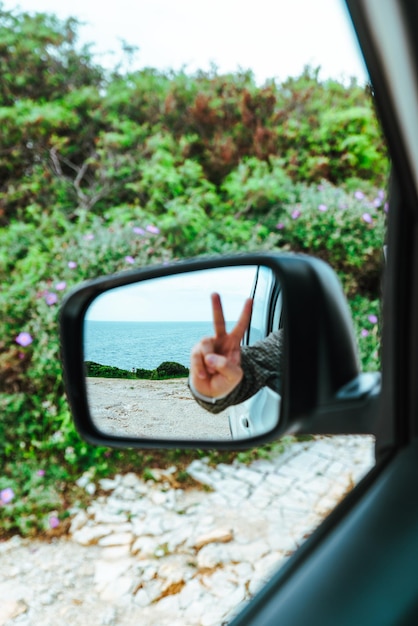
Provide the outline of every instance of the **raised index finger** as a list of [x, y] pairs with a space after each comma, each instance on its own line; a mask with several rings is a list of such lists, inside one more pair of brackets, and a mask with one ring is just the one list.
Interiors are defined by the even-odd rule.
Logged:
[[224, 335], [226, 331], [225, 323], [222, 306], [220, 295], [217, 293], [212, 293], [211, 296], [213, 316], [214, 328], [216, 337], [220, 337]]

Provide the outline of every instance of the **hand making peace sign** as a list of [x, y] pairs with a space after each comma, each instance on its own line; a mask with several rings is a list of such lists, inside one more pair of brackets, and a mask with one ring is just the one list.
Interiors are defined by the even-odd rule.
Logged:
[[211, 295], [215, 336], [204, 338], [192, 348], [191, 359], [191, 382], [195, 390], [206, 396], [215, 398], [227, 395], [239, 384], [243, 377], [243, 371], [241, 367], [241, 352], [240, 343], [251, 320], [252, 304], [252, 298], [246, 300], [240, 317], [235, 327], [229, 334], [226, 330], [220, 295], [215, 293]]

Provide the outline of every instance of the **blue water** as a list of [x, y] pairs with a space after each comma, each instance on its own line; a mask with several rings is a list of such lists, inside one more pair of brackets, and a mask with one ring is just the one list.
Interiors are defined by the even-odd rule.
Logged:
[[86, 320], [84, 328], [84, 360], [117, 367], [130, 371], [134, 368], [154, 369], [165, 361], [174, 361], [190, 367], [190, 352], [192, 348], [203, 336], [213, 336], [213, 322], [115, 322]]

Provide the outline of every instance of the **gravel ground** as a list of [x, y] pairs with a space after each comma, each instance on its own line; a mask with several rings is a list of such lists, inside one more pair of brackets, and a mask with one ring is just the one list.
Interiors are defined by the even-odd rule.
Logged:
[[15, 537], [0, 544], [0, 626], [54, 626], [58, 623], [69, 623], [73, 626], [166, 626], [218, 626], [227, 622], [318, 525], [324, 517], [373, 465], [373, 440], [369, 437], [327, 437], [292, 444], [283, 454], [273, 459], [256, 461], [247, 467], [238, 463], [211, 468], [204, 460], [193, 461], [188, 472], [207, 488], [182, 491], [170, 478], [170, 470], [156, 470], [156, 481], [145, 482], [133, 473], [100, 481], [101, 495], [94, 498], [88, 510], [75, 512], [69, 537], [57, 539], [49, 543]]

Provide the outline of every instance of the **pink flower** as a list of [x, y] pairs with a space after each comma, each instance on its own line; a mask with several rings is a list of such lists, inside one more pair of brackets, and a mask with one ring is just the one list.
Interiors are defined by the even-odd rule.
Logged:
[[89, 233], [84, 236], [85, 241], [86, 240], [93, 240], [94, 238], [94, 234], [90, 233]]
[[387, 213], [389, 212], [389, 204], [386, 202], [384, 205], [384, 212]]
[[143, 235], [145, 234], [145, 230], [139, 227], [133, 227], [133, 229], [132, 229], [134, 233], [139, 235]]
[[58, 299], [57, 294], [51, 292], [47, 292], [45, 296], [45, 301], [48, 306], [51, 306], [57, 303]]
[[320, 204], [318, 207], [318, 211], [323, 211], [321, 212], [328, 211], [328, 208], [326, 204]]
[[7, 504], [11, 502], [14, 499], [15, 495], [13, 491], [10, 487], [9, 487], [0, 491], [0, 503], [3, 504]]
[[74, 261], [69, 261], [68, 263], [68, 267], [71, 269], [75, 269], [77, 267], [77, 263]]
[[27, 332], [20, 332], [18, 336], [17, 336], [15, 340], [17, 344], [21, 345], [22, 347], [26, 347], [30, 345], [32, 343], [33, 339], [31, 335]]
[[279, 231], [280, 230], [284, 229], [285, 227], [284, 223], [280, 222], [276, 225], [276, 227]]
[[125, 257], [125, 262], [129, 264], [133, 264], [135, 263], [135, 259], [133, 257], [128, 255], [128, 256]]
[[367, 213], [363, 213], [362, 218], [364, 222], [371, 224], [373, 222], [373, 218], [372, 217], [369, 213], [365, 212]]
[[301, 211], [297, 209], [295, 209], [291, 214], [292, 219], [296, 219], [301, 215]]
[[360, 190], [358, 190], [354, 193], [354, 197], [358, 200], [363, 200], [365, 197], [364, 193]]
[[50, 516], [49, 521], [49, 525], [51, 529], [54, 529], [58, 527], [60, 523], [58, 517], [53, 515], [54, 516]]
[[39, 470], [35, 473], [39, 476], [43, 477], [45, 474], [45, 470], [41, 469]]
[[65, 281], [59, 281], [55, 286], [56, 290], [59, 291], [65, 290], [67, 285]]
[[368, 316], [368, 320], [373, 324], [377, 324], [378, 320], [377, 316], [372, 314]]
[[361, 334], [362, 337], [367, 337], [369, 335], [369, 331], [366, 329], [362, 329]]
[[147, 231], [153, 234], [159, 234], [160, 232], [159, 228], [153, 225], [148, 225], [146, 228]]

